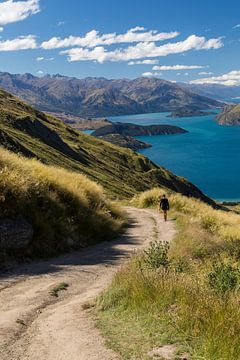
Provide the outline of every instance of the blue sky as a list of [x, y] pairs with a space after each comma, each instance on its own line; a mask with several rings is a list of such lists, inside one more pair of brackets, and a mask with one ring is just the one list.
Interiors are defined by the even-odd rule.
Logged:
[[135, 78], [143, 75], [147, 77], [155, 76], [169, 80], [202, 83], [216, 83], [228, 85], [240, 85], [240, 4], [239, 0], [217, 1], [204, 0], [200, 1], [186, 0], [137, 0], [120, 1], [100, 0], [96, 1], [68, 0], [0, 0], [0, 71], [19, 73], [31, 72], [35, 75], [54, 74], [58, 73], [69, 76], [84, 77], [91, 76], [113, 78]]

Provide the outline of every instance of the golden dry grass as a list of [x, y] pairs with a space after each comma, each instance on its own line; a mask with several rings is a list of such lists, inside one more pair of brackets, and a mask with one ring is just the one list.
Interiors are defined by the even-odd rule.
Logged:
[[[197, 200], [183, 196], [173, 192], [168, 192], [171, 208], [170, 217], [175, 219], [178, 232], [170, 247], [167, 266], [161, 266], [157, 269], [146, 267], [145, 254], [140, 253], [130, 260], [128, 264], [117, 273], [113, 282], [107, 291], [103, 293], [99, 301], [99, 325], [112, 347], [122, 355], [123, 359], [150, 359], [147, 355], [148, 351], [167, 343], [176, 343], [180, 353], [187, 352], [192, 360], [235, 360], [240, 359], [239, 351], [240, 345], [240, 310], [239, 306], [240, 296], [240, 216], [234, 213], [215, 209]], [[132, 200], [132, 204], [141, 207], [157, 207], [161, 196], [167, 191], [157, 188], [140, 194]]]
[[30, 248], [26, 251], [28, 255], [49, 256], [68, 249], [69, 247], [79, 248], [102, 240], [106, 240], [113, 237], [121, 230], [123, 223], [123, 214], [116, 205], [109, 201], [104, 194], [102, 187], [91, 181], [85, 176], [59, 168], [45, 165], [34, 159], [27, 159], [9, 152], [0, 148], [0, 193], [1, 197], [0, 218], [14, 218], [22, 216], [32, 224], [34, 229], [34, 238]]

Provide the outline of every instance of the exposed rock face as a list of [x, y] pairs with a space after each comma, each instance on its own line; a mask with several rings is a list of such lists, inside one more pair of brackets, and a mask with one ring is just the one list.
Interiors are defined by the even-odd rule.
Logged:
[[0, 219], [0, 249], [11, 250], [15, 250], [25, 248], [28, 246], [32, 239], [33, 235], [33, 229], [31, 225], [25, 220], [21, 218], [12, 220], [10, 219]]
[[221, 106], [220, 102], [196, 94], [176, 84], [160, 79], [156, 79], [138, 78], [133, 80], [123, 79], [110, 80], [103, 78], [90, 78], [80, 79], [56, 75], [51, 76], [49, 75], [39, 78], [29, 74], [19, 75], [15, 75], [7, 73], [0, 73], [0, 87], [16, 95], [37, 108], [44, 111], [69, 113], [86, 117], [100, 117], [129, 114], [171, 111], [187, 106], [197, 109], [206, 109]]
[[238, 104], [239, 105], [234, 105], [226, 106], [223, 110], [223, 112], [216, 117], [217, 120], [220, 125], [240, 125], [240, 105]]

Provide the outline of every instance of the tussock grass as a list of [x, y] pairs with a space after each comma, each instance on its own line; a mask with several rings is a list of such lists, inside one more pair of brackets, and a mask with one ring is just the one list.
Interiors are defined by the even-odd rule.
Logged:
[[76, 173], [59, 168], [45, 165], [34, 159], [27, 159], [4, 150], [0, 148], [0, 193], [1, 197], [0, 218], [16, 218], [22, 216], [32, 224], [34, 229], [34, 238], [28, 249], [24, 252], [24, 256], [50, 256], [72, 248], [80, 248], [93, 243], [112, 238], [121, 230], [124, 220], [123, 214], [116, 205], [106, 198], [101, 187], [84, 176]]
[[[149, 250], [138, 254], [133, 258], [116, 275], [113, 282], [107, 291], [103, 293], [99, 301], [100, 327], [109, 341], [110, 346], [120, 353], [124, 359], [150, 359], [147, 355], [148, 351], [167, 343], [176, 343], [179, 353], [188, 352], [193, 360], [236, 360], [240, 358], [239, 352], [240, 344], [240, 310], [239, 306], [240, 292], [240, 216], [234, 213], [214, 209], [200, 201], [171, 192], [168, 196], [170, 200], [171, 210], [170, 216], [177, 219], [178, 232], [169, 249], [167, 262], [156, 261], [167, 255], [156, 244], [152, 244]], [[156, 207], [159, 203], [160, 198], [166, 191], [162, 189], [154, 189], [136, 196], [131, 202], [140, 207]], [[146, 262], [147, 254], [151, 255]], [[153, 264], [152, 269], [148, 264]]]

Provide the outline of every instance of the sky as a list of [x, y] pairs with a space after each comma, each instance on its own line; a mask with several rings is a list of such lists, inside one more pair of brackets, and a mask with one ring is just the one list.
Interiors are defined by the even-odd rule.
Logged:
[[79, 78], [90, 77], [122, 78], [157, 77], [172, 81], [182, 82], [233, 85], [240, 85], [240, 0], [203, 0], [199, 1], [189, 0], [124, 0], [120, 1], [106, 0], [0, 0], [0, 71], [14, 73], [31, 73], [37, 76], [43, 76], [47, 74], [60, 74]]

